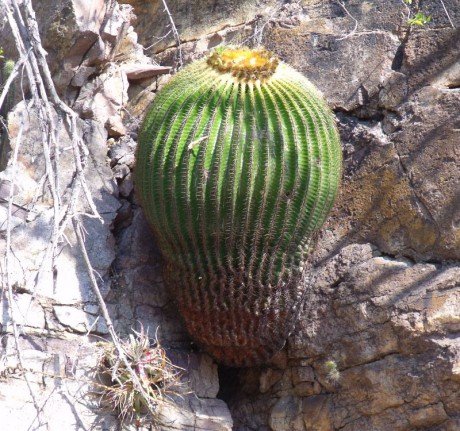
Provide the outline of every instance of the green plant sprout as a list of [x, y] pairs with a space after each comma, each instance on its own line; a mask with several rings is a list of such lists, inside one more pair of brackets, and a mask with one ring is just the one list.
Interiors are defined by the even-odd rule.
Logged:
[[408, 21], [408, 24], [411, 25], [417, 25], [423, 27], [423, 26], [431, 21], [431, 16], [425, 16], [422, 12], [421, 14], [420, 12], [416, 14], [414, 18], [410, 18]]
[[340, 372], [338, 369], [337, 364], [335, 361], [329, 360], [325, 362], [325, 368], [327, 372], [327, 378], [333, 382], [337, 382], [340, 378]]
[[[415, 16], [412, 18], [410, 18], [411, 12], [410, 8], [406, 5], [407, 12], [408, 10], [407, 23], [411, 26], [416, 25], [422, 27], [431, 21], [431, 16], [426, 16], [422, 13], [421, 12], [417, 12]], [[413, 2], [413, 0], [403, 0], [403, 4], [411, 6]], [[447, 15], [450, 21], [450, 18], [446, 10], [445, 10]], [[444, 5], [443, 3], [443, 7], [445, 8]], [[416, 11], [418, 8], [417, 6]]]

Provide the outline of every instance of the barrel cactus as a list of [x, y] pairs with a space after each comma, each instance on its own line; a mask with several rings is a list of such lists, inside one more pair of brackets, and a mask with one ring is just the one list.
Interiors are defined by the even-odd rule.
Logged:
[[308, 278], [308, 259], [315, 234], [324, 222], [336, 195], [341, 177], [341, 149], [333, 115], [318, 92], [306, 78], [265, 50], [229, 47], [216, 50], [209, 56], [190, 65], [178, 73], [158, 94], [144, 121], [140, 134], [135, 175], [137, 193], [165, 261], [165, 284], [173, 293], [188, 330], [193, 339], [220, 362], [232, 366], [249, 366], [265, 362], [284, 345], [299, 313]]

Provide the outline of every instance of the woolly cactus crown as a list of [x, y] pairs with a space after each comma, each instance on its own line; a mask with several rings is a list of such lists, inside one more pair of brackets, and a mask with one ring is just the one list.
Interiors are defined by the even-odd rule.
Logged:
[[333, 116], [318, 92], [307, 79], [263, 49], [223, 48], [183, 69], [160, 91], [145, 119], [139, 138], [136, 173], [136, 191], [166, 262], [165, 281], [173, 291], [188, 330], [195, 340], [218, 360], [229, 365], [242, 366], [265, 362], [282, 347], [294, 324], [305, 292], [312, 238], [324, 222], [336, 195], [341, 175], [341, 148]]

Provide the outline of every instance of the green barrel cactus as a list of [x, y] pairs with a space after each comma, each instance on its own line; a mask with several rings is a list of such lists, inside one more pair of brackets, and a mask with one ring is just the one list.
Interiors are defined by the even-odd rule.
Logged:
[[306, 78], [265, 50], [229, 47], [217, 50], [207, 58], [195, 62], [181, 71], [159, 92], [141, 127], [135, 173], [136, 191], [164, 258], [166, 284], [173, 292], [189, 332], [193, 339], [220, 362], [232, 366], [249, 366], [265, 362], [284, 345], [299, 313], [306, 289], [312, 240], [325, 220], [337, 193], [341, 175], [341, 147], [333, 116], [319, 93]]

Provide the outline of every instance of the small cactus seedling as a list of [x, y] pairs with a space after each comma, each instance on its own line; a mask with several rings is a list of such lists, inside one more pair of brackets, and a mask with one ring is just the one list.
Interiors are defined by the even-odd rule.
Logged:
[[229, 47], [217, 50], [208, 57], [192, 64], [180, 72], [160, 91], [144, 121], [140, 134], [135, 176], [137, 193], [165, 260], [165, 279], [168, 287], [173, 291], [188, 330], [194, 339], [220, 362], [234, 366], [247, 366], [265, 362], [282, 347], [294, 324], [306, 289], [307, 261], [312, 245], [312, 238], [324, 222], [336, 195], [341, 175], [341, 148], [333, 116], [318, 92], [306, 78], [265, 50]]
[[327, 372], [327, 377], [330, 381], [334, 382], [338, 382], [340, 379], [340, 372], [338, 369], [337, 363], [335, 361], [329, 360], [325, 362], [325, 368]]
[[[120, 342], [126, 358], [126, 364], [121, 358], [117, 349], [113, 343], [107, 342], [99, 343], [102, 348], [98, 366], [98, 376], [101, 383], [96, 384], [97, 390], [96, 392], [100, 397], [103, 406], [117, 412], [123, 421], [143, 417], [146, 413], [150, 413], [150, 418], [155, 423], [161, 423], [158, 407], [168, 403], [168, 394], [172, 394], [183, 385], [180, 379], [182, 369], [172, 364], [156, 337], [153, 347], [146, 331], [141, 327], [140, 332], [133, 331], [126, 340]], [[133, 373], [137, 378], [137, 383], [133, 378]]]

